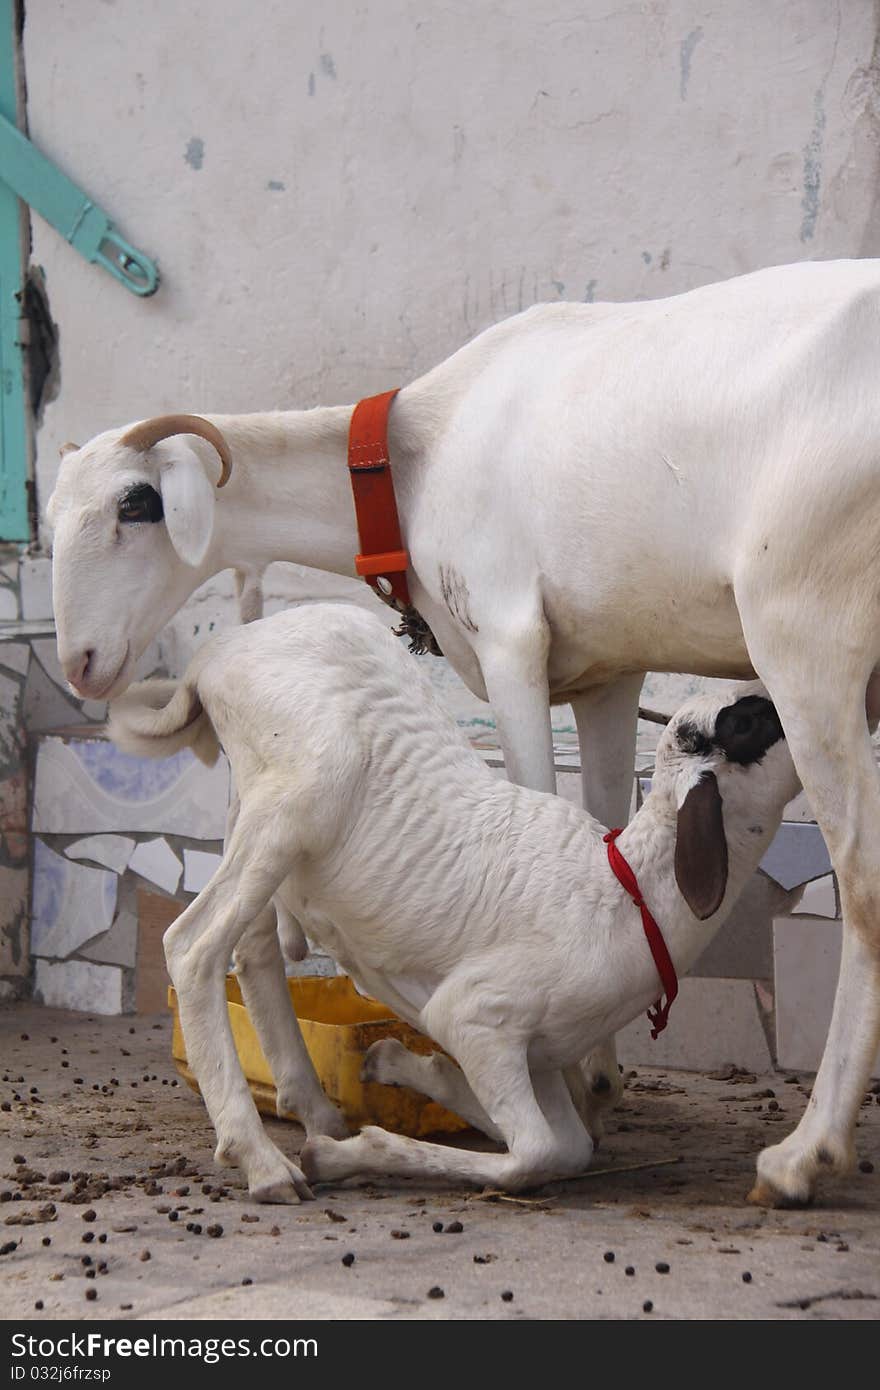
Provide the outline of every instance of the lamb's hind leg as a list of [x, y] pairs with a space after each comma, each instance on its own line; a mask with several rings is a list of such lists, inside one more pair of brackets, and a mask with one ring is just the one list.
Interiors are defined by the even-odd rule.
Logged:
[[[874, 609], [867, 601], [841, 604], [840, 614], [812, 608], [809, 586], [804, 582], [788, 606], [776, 598], [784, 621], [767, 630], [775, 606], [765, 601], [754, 613], [754, 633], [744, 621], [751, 656], [777, 707], [799, 775], [822, 830], [839, 879], [844, 917], [842, 959], [833, 1013], [823, 1058], [806, 1111], [795, 1130], [781, 1143], [764, 1150], [758, 1159], [758, 1179], [752, 1199], [782, 1206], [809, 1201], [818, 1174], [851, 1166], [856, 1117], [880, 1044], [880, 890], [876, 881], [880, 859], [880, 783], [866, 724], [865, 707], [873, 632], [856, 630], [858, 621], [874, 624]], [[809, 630], [798, 632], [790, 615], [802, 616]]]
[[448, 1109], [492, 1139], [502, 1141], [502, 1136], [474, 1095], [460, 1067], [444, 1054], [437, 1052], [424, 1056], [412, 1052], [397, 1039], [387, 1038], [373, 1043], [366, 1054], [361, 1074], [362, 1081], [409, 1087]]
[[573, 1106], [561, 1072], [548, 1073], [533, 1082], [529, 1072], [525, 1046], [490, 1028], [474, 1027], [457, 1037], [457, 1050], [474, 1095], [509, 1148], [507, 1153], [481, 1153], [405, 1138], [374, 1127], [365, 1128], [357, 1137], [339, 1142], [323, 1138], [308, 1141], [301, 1156], [304, 1170], [313, 1181], [337, 1181], [350, 1176], [399, 1176], [497, 1186], [512, 1191], [580, 1173], [589, 1165], [593, 1145]]
[[243, 999], [275, 1082], [278, 1115], [295, 1114], [309, 1134], [328, 1134], [338, 1138], [346, 1137], [350, 1131], [339, 1109], [324, 1093], [305, 1045], [290, 997], [276, 924], [276, 907], [270, 904], [249, 926], [236, 947], [234, 961]]
[[291, 867], [291, 846], [273, 834], [279, 819], [277, 803], [266, 806], [243, 807], [221, 863], [207, 886], [169, 929], [164, 938], [166, 961], [175, 987], [188, 1058], [217, 1135], [216, 1159], [222, 1164], [238, 1163], [246, 1177], [250, 1193], [256, 1200], [294, 1202], [311, 1194], [302, 1172], [270, 1141], [261, 1124], [235, 1049], [226, 1006], [225, 977], [229, 957], [251, 922], [267, 910], [272, 895]]

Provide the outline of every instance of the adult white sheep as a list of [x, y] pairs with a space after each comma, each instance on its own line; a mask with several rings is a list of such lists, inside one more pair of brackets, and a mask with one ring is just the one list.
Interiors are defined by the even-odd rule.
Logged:
[[262, 1128], [237, 1058], [226, 1012], [224, 978], [227, 961], [250, 922], [275, 894], [364, 989], [443, 1045], [462, 1070], [439, 1055], [428, 1060], [380, 1043], [367, 1056], [368, 1077], [417, 1086], [508, 1146], [505, 1154], [471, 1152], [412, 1141], [369, 1127], [354, 1139], [311, 1138], [302, 1156], [305, 1177], [326, 1180], [362, 1173], [435, 1176], [518, 1188], [582, 1172], [594, 1145], [573, 1104], [563, 1075], [602, 1037], [630, 1021], [662, 992], [675, 993], [664, 957], [652, 954], [643, 920], [626, 889], [628, 870], [658, 925], [677, 972], [686, 970], [716, 932], [770, 842], [798, 782], [778, 717], [762, 688], [691, 700], [673, 719], [659, 742], [652, 791], [611, 852], [628, 867], [612, 873], [600, 824], [562, 799], [495, 778], [435, 699], [423, 673], [378, 619], [347, 604], [301, 607], [212, 639], [199, 651], [179, 687], [137, 685], [111, 707], [111, 734], [124, 749], [161, 756], [189, 740], [204, 757], [226, 750], [238, 789], [241, 809], [221, 864], [209, 884], [165, 934], [166, 959], [176, 988], [189, 1059], [217, 1133], [219, 1161], [239, 1163], [253, 1195], [275, 1200], [306, 1195], [303, 1174], [271, 1143]]
[[[774, 1202], [807, 1201], [819, 1172], [849, 1165], [857, 1111], [880, 1041], [880, 787], [864, 714], [880, 658], [877, 550], [880, 520], [880, 263], [849, 261], [781, 266], [660, 302], [541, 306], [496, 326], [399, 394], [390, 415], [390, 441], [413, 600], [469, 688], [493, 702], [510, 777], [537, 790], [554, 788], [549, 700], [571, 700], [579, 729], [586, 805], [605, 824], [626, 819], [641, 673], [656, 669], [762, 679], [771, 693], [839, 877], [845, 925], [841, 972], [829, 1038], [809, 1108], [793, 1134], [761, 1155], [755, 1197]], [[218, 495], [216, 450], [202, 439], [175, 437], [144, 447], [156, 434], [146, 427], [108, 431], [64, 459], [49, 511], [55, 526], [54, 598], [61, 660], [73, 687], [92, 698], [121, 692], [147, 642], [199, 583], [224, 566], [256, 571], [281, 558], [351, 574], [357, 538], [345, 462], [351, 407], [286, 414], [211, 417], [235, 463], [230, 481]]]

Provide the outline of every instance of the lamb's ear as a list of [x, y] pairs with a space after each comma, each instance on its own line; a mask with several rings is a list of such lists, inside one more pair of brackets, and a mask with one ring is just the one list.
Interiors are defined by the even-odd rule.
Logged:
[[718, 910], [724, 897], [728, 873], [728, 853], [723, 821], [722, 800], [714, 773], [706, 772], [688, 792], [678, 814], [674, 866], [676, 882], [691, 911], [698, 920], [706, 920]]
[[194, 450], [179, 438], [173, 441], [173, 462], [161, 470], [160, 483], [164, 515], [169, 536], [177, 553], [186, 564], [196, 567], [204, 560], [212, 534], [215, 502], [215, 490]]

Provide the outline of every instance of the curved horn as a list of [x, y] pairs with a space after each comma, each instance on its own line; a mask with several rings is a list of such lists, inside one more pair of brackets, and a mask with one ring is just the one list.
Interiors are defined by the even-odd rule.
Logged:
[[219, 429], [204, 417], [182, 413], [152, 418], [137, 424], [121, 438], [120, 443], [145, 453], [157, 443], [172, 436], [190, 434], [200, 436], [214, 447], [222, 463], [221, 474], [216, 486], [223, 487], [231, 476], [232, 462], [228, 444]]

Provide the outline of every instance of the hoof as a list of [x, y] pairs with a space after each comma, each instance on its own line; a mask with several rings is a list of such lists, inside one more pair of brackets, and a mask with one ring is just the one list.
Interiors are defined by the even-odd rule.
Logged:
[[813, 1196], [811, 1192], [804, 1196], [789, 1195], [780, 1191], [770, 1184], [759, 1178], [747, 1196], [747, 1202], [764, 1208], [785, 1209], [802, 1209], [810, 1207], [813, 1203]]
[[304, 1177], [298, 1180], [279, 1180], [273, 1183], [263, 1184], [249, 1188], [249, 1195], [252, 1200], [264, 1204], [284, 1204], [295, 1205], [302, 1201], [314, 1200], [314, 1195]]
[[395, 1038], [386, 1038], [373, 1043], [367, 1051], [361, 1070], [361, 1081], [365, 1083], [372, 1082], [393, 1085], [400, 1084], [397, 1078], [401, 1058], [407, 1056], [407, 1049]]
[[779, 1144], [765, 1149], [758, 1155], [756, 1181], [748, 1199], [756, 1204], [778, 1208], [804, 1208], [812, 1204], [816, 1180], [822, 1174], [845, 1173], [851, 1165], [851, 1153], [842, 1145], [833, 1145], [828, 1139], [820, 1143], [806, 1144], [796, 1139], [796, 1133]]
[[248, 1173], [248, 1191], [252, 1200], [266, 1204], [296, 1204], [301, 1201], [314, 1200], [314, 1196], [301, 1169], [283, 1155], [279, 1150], [275, 1150], [265, 1162], [256, 1162]]
[[308, 1140], [302, 1149], [300, 1160], [305, 1176], [312, 1182], [325, 1182], [340, 1181], [356, 1175], [361, 1170], [357, 1160], [362, 1151], [364, 1131], [359, 1136], [340, 1141], [324, 1136], [317, 1136]]
[[308, 1139], [300, 1154], [300, 1161], [304, 1174], [309, 1182], [317, 1182], [332, 1175], [328, 1172], [330, 1165], [329, 1160], [337, 1141], [324, 1136], [318, 1136]]

